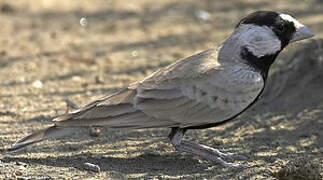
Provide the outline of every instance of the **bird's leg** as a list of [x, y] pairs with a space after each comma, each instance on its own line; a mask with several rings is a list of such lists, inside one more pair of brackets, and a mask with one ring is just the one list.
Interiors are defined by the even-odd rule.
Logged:
[[230, 153], [226, 154], [221, 152], [217, 149], [203, 145], [187, 141], [182, 140], [186, 130], [185, 129], [177, 128], [172, 128], [171, 132], [169, 136], [170, 139], [172, 144], [176, 150], [193, 154], [203, 158], [219, 164], [228, 167], [239, 167], [237, 168], [247, 167], [246, 165], [240, 164], [235, 164], [227, 162], [228, 161], [234, 161], [235, 158], [241, 159], [245, 159], [246, 158], [240, 155], [234, 155]]

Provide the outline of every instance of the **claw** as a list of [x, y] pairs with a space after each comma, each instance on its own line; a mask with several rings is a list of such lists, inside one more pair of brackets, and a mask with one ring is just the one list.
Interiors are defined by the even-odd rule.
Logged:
[[247, 158], [246, 156], [232, 153], [223, 153], [219, 156], [226, 161], [232, 162], [236, 160], [248, 160], [248, 156]]
[[228, 162], [224, 160], [220, 157], [211, 157], [213, 158], [208, 158], [208, 159], [217, 164], [220, 164], [221, 166], [233, 168], [244, 168], [248, 167], [248, 165], [242, 164], [236, 164]]

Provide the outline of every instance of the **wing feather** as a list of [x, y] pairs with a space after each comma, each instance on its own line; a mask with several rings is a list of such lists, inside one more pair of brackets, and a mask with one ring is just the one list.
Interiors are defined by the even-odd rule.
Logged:
[[169, 99], [178, 98], [182, 96], [182, 93], [180, 89], [178, 88], [174, 88], [170, 89], [163, 89], [162, 91], [159, 89], [140, 89], [140, 91], [145, 91], [143, 92], [138, 93], [137, 97], [142, 98], [152, 98], [165, 99]]
[[168, 110], [170, 106], [171, 107], [175, 108], [184, 104], [190, 100], [186, 97], [182, 96], [182, 97], [170, 99], [160, 99], [160, 97], [152, 98], [136, 98], [137, 102], [135, 106], [135, 107], [139, 109], [154, 110], [154, 109], [161, 110]]
[[251, 70], [243, 64], [236, 65], [224, 63], [224, 64], [219, 63], [214, 50], [205, 52], [191, 57], [186, 60], [174, 64], [155, 73], [139, 83], [137, 87], [137, 93], [134, 103], [136, 108], [149, 115], [157, 119], [167, 119], [179, 123], [179, 127], [185, 127], [220, 122], [224, 121], [238, 114], [246, 108], [256, 99], [261, 92], [264, 86], [264, 82], [260, 74]]

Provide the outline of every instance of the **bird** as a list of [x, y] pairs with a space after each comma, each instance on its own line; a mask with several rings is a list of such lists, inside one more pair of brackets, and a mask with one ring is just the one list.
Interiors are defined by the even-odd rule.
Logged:
[[67, 136], [73, 128], [88, 127], [97, 127], [139, 129], [144, 128], [170, 128], [169, 139], [174, 148], [178, 151], [188, 153], [226, 167], [245, 167], [245, 164], [236, 164], [232, 162], [241, 156], [230, 153], [224, 153], [215, 148], [193, 142], [183, 140], [184, 135], [187, 130], [209, 128], [221, 125], [232, 120], [249, 108], [258, 100], [265, 87], [269, 69], [281, 51], [289, 44], [313, 37], [314, 33], [306, 26], [302, 24], [289, 14], [273, 11], [256, 11], [247, 15], [238, 22], [233, 31], [219, 46], [177, 61], [152, 73], [142, 80], [132, 83], [116, 92], [96, 100], [79, 109], [59, 116], [53, 119], [53, 125], [47, 128], [31, 134], [17, 141], [11, 146], [10, 150], [16, 150], [49, 138]]

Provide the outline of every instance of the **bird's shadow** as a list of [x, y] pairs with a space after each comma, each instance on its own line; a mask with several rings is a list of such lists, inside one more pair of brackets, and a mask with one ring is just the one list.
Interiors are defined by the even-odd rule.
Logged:
[[208, 165], [206, 164], [202, 164], [197, 160], [188, 155], [187, 156], [183, 156], [176, 152], [162, 155], [158, 154], [146, 153], [131, 158], [127, 157], [124, 158], [120, 157], [112, 157], [108, 155], [101, 155], [93, 154], [88, 152], [72, 156], [65, 155], [67, 156], [50, 157], [38, 158], [16, 157], [6, 157], [1, 160], [4, 162], [20, 162], [28, 164], [39, 164], [48, 166], [61, 167], [75, 168], [82, 171], [87, 170], [83, 163], [90, 163], [94, 164], [99, 165], [101, 171], [111, 172], [112, 171], [119, 172], [123, 174], [144, 173], [158, 172], [162, 172], [171, 175], [180, 175], [187, 174], [202, 173], [207, 171]]

